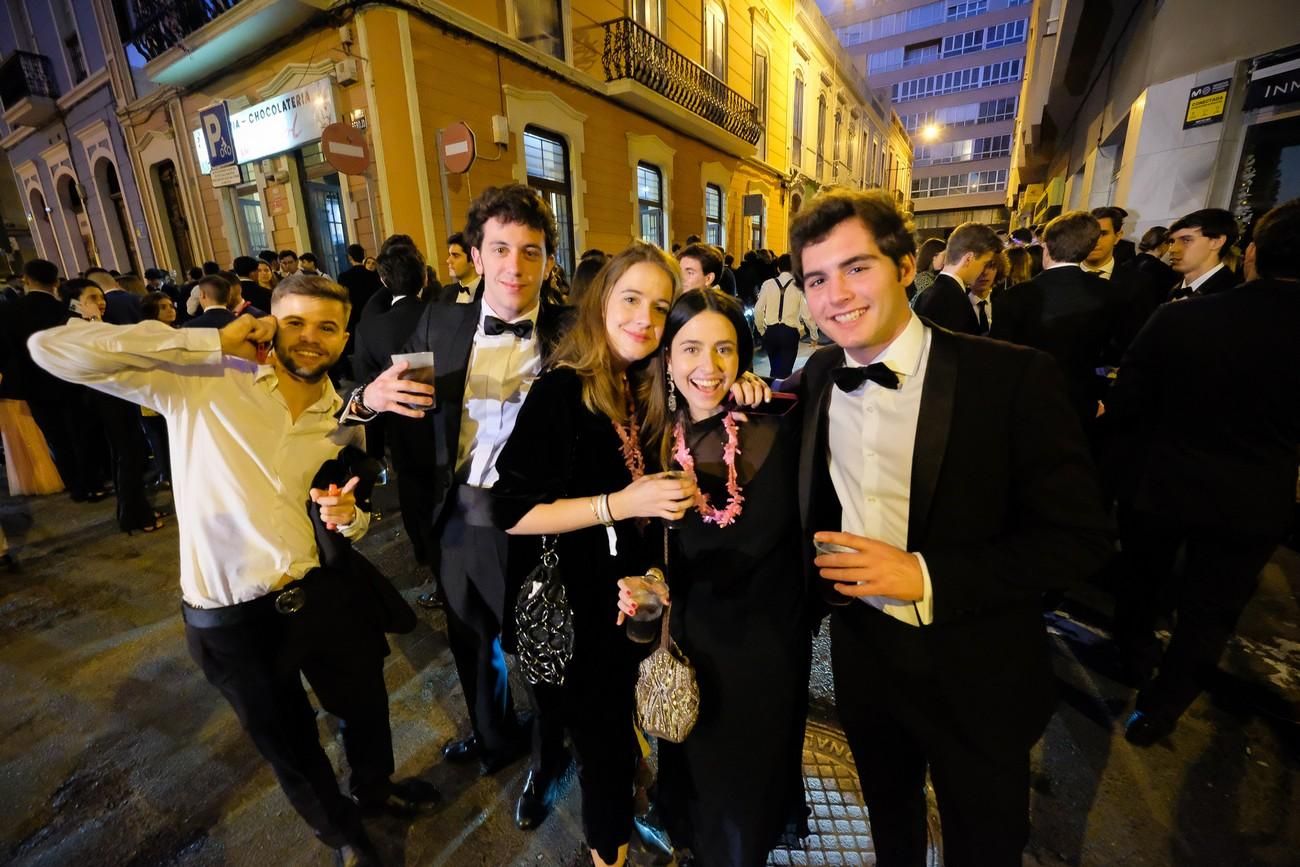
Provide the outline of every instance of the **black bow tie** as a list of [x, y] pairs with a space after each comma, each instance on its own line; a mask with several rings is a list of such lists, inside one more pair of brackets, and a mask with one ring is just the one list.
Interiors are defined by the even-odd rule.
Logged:
[[484, 321], [483, 329], [485, 334], [491, 336], [498, 336], [508, 331], [520, 339], [528, 339], [532, 334], [534, 325], [532, 321], [528, 320], [513, 323], [507, 322], [495, 316], [487, 315]]
[[835, 369], [831, 372], [833, 381], [838, 388], [847, 393], [854, 392], [867, 381], [872, 381], [886, 388], [893, 389], [899, 388], [900, 381], [896, 373], [883, 363], [878, 362], [862, 367], [843, 367]]

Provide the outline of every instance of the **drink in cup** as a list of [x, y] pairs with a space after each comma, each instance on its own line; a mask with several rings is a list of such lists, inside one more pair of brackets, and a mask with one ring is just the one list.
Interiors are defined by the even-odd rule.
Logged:
[[[853, 584], [857, 582], [845, 582], [831, 581], [819, 576], [818, 580], [822, 597], [826, 603], [835, 606], [846, 606], [852, 602], [852, 598], [839, 593], [836, 589], [836, 584], [843, 583]], [[827, 542], [814, 540], [814, 547], [817, 555], [844, 553], [855, 553], [856, 549], [850, 547]]]
[[[406, 362], [410, 366], [401, 375], [401, 379], [424, 383], [433, 386], [435, 382], [435, 371], [434, 354], [428, 351], [422, 352], [399, 354], [395, 354], [391, 356], [392, 363]], [[404, 404], [412, 409], [423, 410], [429, 410], [436, 406], [436, 395], [433, 395], [434, 403], [428, 406], [414, 406], [410, 404]]]
[[652, 589], [642, 587], [632, 592], [632, 598], [636, 605], [636, 613], [626, 620], [628, 638], [634, 642], [642, 644], [650, 643], [656, 639], [660, 630], [660, 622], [663, 612], [663, 604], [661, 599]]

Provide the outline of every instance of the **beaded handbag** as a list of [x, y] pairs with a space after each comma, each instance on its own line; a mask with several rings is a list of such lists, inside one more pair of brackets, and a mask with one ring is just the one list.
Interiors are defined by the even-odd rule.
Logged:
[[[638, 679], [635, 690], [638, 724], [647, 734], [675, 743], [684, 741], [697, 721], [700, 702], [700, 694], [694, 670], [688, 658], [672, 638], [669, 631], [671, 604], [664, 607], [660, 639], [657, 648], [640, 663]], [[664, 551], [665, 572], [668, 559], [668, 531], [665, 526]]]

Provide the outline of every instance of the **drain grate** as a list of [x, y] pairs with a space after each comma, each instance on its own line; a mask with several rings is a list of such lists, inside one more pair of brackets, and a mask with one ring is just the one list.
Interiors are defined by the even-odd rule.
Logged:
[[[836, 865], [868, 867], [876, 862], [866, 810], [862, 801], [856, 769], [843, 733], [837, 728], [809, 721], [807, 729], [803, 753], [806, 793], [812, 814], [809, 823], [811, 833], [803, 850], [776, 850], [767, 862], [774, 867], [819, 867]], [[927, 860], [930, 867], [939, 867], [941, 860], [936, 847], [932, 842]], [[930, 837], [937, 840], [937, 818], [931, 797]]]

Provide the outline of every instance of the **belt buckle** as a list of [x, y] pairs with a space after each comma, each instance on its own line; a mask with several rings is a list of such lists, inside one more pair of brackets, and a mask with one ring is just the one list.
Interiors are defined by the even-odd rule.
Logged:
[[274, 603], [276, 611], [284, 615], [294, 615], [305, 606], [305, 594], [302, 588], [296, 587], [285, 590], [276, 596]]

